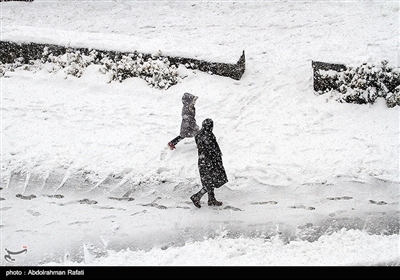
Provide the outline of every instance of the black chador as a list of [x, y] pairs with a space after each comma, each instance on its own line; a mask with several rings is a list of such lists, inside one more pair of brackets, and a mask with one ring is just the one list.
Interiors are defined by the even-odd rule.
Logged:
[[198, 167], [203, 188], [197, 193], [191, 196], [191, 199], [195, 206], [199, 208], [201, 207], [200, 202], [201, 197], [207, 192], [208, 194], [208, 205], [213, 206], [219, 206], [223, 203], [215, 199], [214, 189], [220, 187], [228, 182], [227, 176], [223, 164], [222, 157], [222, 153], [218, 144], [215, 136], [213, 133], [213, 120], [208, 118], [203, 121], [202, 128], [195, 136], [195, 141], [197, 145], [198, 153]]

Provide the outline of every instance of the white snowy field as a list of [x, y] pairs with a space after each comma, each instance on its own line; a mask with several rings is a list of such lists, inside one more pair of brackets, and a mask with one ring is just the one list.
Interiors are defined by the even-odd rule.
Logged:
[[[319, 61], [359, 65], [365, 62], [377, 64], [386, 59], [392, 67], [399, 67], [399, 1], [54, 1], [35, 1], [31, 3], [1, 2], [1, 41], [52, 43], [74, 47], [90, 47], [109, 50], [155, 52], [236, 63], [244, 49], [246, 56], [246, 70], [240, 81], [181, 68], [182, 79], [167, 90], [152, 89], [139, 77], [108, 83], [98, 66], [90, 65], [79, 79], [63, 72], [49, 73], [50, 68], [8, 71], [1, 78], [1, 252], [28, 249], [25, 254], [13, 255], [14, 261], [9, 262], [2, 255], [1, 266], [41, 265], [138, 266], [343, 266], [400, 265], [399, 224], [399, 147], [400, 113], [398, 107], [388, 108], [383, 99], [372, 105], [340, 104], [327, 95], [317, 96], [313, 89], [311, 61]], [[181, 97], [185, 91], [200, 97], [195, 105], [198, 125], [206, 118], [214, 119], [214, 132], [223, 153], [223, 159], [229, 182], [215, 191], [216, 197], [224, 203], [222, 207], [208, 207], [205, 195], [201, 209], [194, 208], [189, 197], [201, 188], [197, 165], [197, 150], [193, 139], [185, 139], [171, 152], [166, 143], [178, 135], [181, 121]]]

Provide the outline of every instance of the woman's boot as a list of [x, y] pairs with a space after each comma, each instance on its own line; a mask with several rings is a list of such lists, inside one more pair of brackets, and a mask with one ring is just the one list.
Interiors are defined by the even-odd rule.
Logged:
[[199, 192], [191, 196], [190, 198], [195, 206], [198, 208], [201, 208], [200, 201], [201, 197], [207, 192], [207, 189], [203, 187]]
[[208, 205], [211, 206], [221, 206], [223, 203], [219, 201], [216, 200], [215, 195], [213, 190], [208, 192]]
[[190, 197], [190, 198], [195, 206], [198, 208], [201, 208], [200, 201], [200, 199], [197, 193], [193, 195]]

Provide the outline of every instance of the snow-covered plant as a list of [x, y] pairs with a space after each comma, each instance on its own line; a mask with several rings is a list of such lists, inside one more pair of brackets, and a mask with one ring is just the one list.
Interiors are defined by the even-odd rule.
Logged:
[[139, 77], [143, 79], [152, 87], [160, 89], [167, 89], [178, 82], [180, 78], [184, 78], [184, 75], [180, 75], [176, 65], [171, 64], [168, 58], [163, 56], [160, 50], [156, 55], [148, 55], [140, 53], [136, 51], [125, 54], [117, 52], [107, 51], [101, 51], [82, 49], [67, 48], [52, 46], [45, 46], [40, 56], [39, 60], [35, 54], [28, 54], [30, 65], [22, 63], [27, 60], [25, 57], [17, 58], [12, 64], [0, 64], [0, 78], [7, 71], [13, 71], [17, 68], [22, 66], [26, 70], [31, 70], [33, 69], [40, 70], [44, 69], [51, 73], [56, 73], [63, 70], [67, 77], [70, 75], [80, 78], [87, 67], [92, 64], [100, 65], [99, 71], [110, 76], [109, 82], [114, 81], [122, 81], [127, 78], [134, 77]]
[[5, 76], [7, 71], [14, 72], [17, 68], [21, 68], [24, 70], [30, 70], [31, 66], [32, 66], [33, 62], [30, 62], [30, 64], [23, 64], [24, 58], [22, 57], [15, 59], [14, 63], [6, 63], [4, 64], [0, 63], [0, 77], [4, 77]]
[[398, 68], [392, 68], [387, 66], [388, 62], [383, 60], [379, 66], [375, 66], [369, 63], [365, 63], [357, 67], [351, 67], [341, 72], [331, 71], [320, 71], [320, 77], [327, 80], [331, 86], [324, 92], [330, 92], [332, 96], [335, 96], [336, 100], [340, 102], [356, 103], [359, 104], [373, 103], [380, 97], [385, 99], [388, 107], [400, 106], [400, 73]]
[[52, 71], [56, 72], [61, 69], [64, 69], [64, 71], [67, 75], [71, 75], [77, 77], [81, 77], [86, 67], [95, 62], [97, 56], [97, 52], [93, 50], [87, 55], [83, 54], [78, 50], [69, 50], [64, 54], [56, 56], [51, 53], [47, 53], [47, 50], [45, 50], [44, 55], [42, 59], [42, 63], [50, 63], [54, 64]]
[[122, 81], [127, 78], [132, 77], [139, 77], [143, 79], [152, 87], [163, 89], [167, 89], [178, 82], [179, 77], [177, 69], [175, 65], [171, 65], [167, 58], [160, 56], [154, 56], [146, 58], [140, 53], [135, 52], [124, 55], [119, 59], [111, 59], [109, 56], [105, 57], [100, 61], [103, 66], [100, 70], [103, 73], [110, 73], [110, 81]]
[[178, 72], [176, 66], [174, 65], [171, 66], [169, 60], [166, 58], [160, 58], [158, 59], [149, 59], [144, 65], [144, 70], [143, 75], [145, 80], [151, 85], [157, 88], [164, 88], [166, 89], [178, 82]]

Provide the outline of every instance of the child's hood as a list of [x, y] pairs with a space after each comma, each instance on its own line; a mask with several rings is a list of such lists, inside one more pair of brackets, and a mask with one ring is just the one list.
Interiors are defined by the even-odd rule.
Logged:
[[193, 102], [197, 100], [198, 97], [190, 93], [186, 92], [182, 97], [182, 103], [186, 106], [190, 106]]

